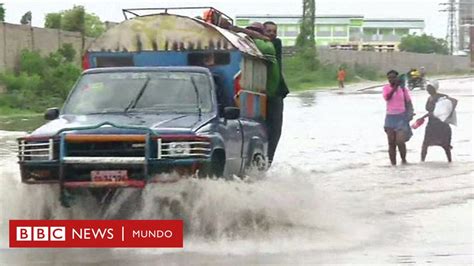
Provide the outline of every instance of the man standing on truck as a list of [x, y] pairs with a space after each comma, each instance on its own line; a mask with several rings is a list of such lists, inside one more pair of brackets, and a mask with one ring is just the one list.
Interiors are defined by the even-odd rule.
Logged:
[[282, 62], [282, 41], [277, 36], [277, 25], [272, 21], [268, 21], [264, 23], [264, 32], [266, 36], [270, 38], [274, 46], [280, 74], [280, 81], [278, 85], [277, 94], [273, 97], [268, 97], [267, 106], [269, 111], [268, 112], [267, 122], [271, 131], [271, 139], [269, 139], [269, 148], [268, 150], [269, 162], [271, 165], [281, 134], [282, 125], [283, 119], [284, 99], [289, 92], [287, 85], [284, 79], [283, 73]]
[[[255, 22], [249, 26], [243, 32], [250, 36], [254, 41], [256, 46], [269, 62], [267, 69], [267, 114], [266, 119], [268, 138], [268, 159], [269, 165], [271, 165], [281, 133], [283, 106], [283, 98], [280, 94], [281, 74], [281, 68], [277, 58], [277, 52], [271, 38], [265, 34], [265, 28], [263, 24]], [[281, 49], [280, 51], [280, 59], [281, 57]]]
[[281, 132], [281, 126], [283, 107], [283, 98], [279, 94], [281, 79], [281, 70], [277, 60], [277, 56], [275, 47], [270, 38], [265, 35], [265, 29], [262, 23], [255, 22], [244, 29], [239, 27], [228, 24], [229, 25], [220, 25], [235, 32], [241, 32], [246, 34], [251, 37], [259, 50], [265, 57], [269, 63], [267, 69], [267, 116], [268, 146], [268, 154], [269, 164], [271, 164], [278, 142]]

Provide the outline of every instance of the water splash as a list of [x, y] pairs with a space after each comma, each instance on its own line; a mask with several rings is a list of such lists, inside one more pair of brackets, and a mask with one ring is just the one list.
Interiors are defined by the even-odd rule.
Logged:
[[[267, 251], [281, 252], [280, 247], [276, 248], [270, 244], [278, 239], [282, 248], [297, 248], [299, 243], [305, 243], [307, 249], [313, 249], [318, 246], [327, 248], [328, 241], [334, 242], [333, 248], [347, 246], [343, 243], [358, 244], [358, 242], [347, 242], [347, 236], [354, 237], [351, 220], [343, 209], [338, 211], [336, 202], [331, 202], [331, 197], [315, 187], [317, 174], [300, 171], [296, 169], [275, 169], [262, 176], [244, 181], [238, 179], [231, 181], [219, 179], [199, 179], [187, 178], [175, 183], [148, 185], [144, 190], [128, 189], [116, 194], [111, 204], [105, 207], [98, 204], [92, 196], [82, 196], [72, 208], [62, 208], [58, 200], [59, 190], [57, 185], [28, 185], [20, 183], [18, 165], [11, 159], [2, 161], [7, 164], [3, 171], [0, 183], [2, 192], [0, 198], [2, 209], [0, 224], [2, 235], [7, 235], [8, 220], [13, 219], [184, 219], [186, 249], [199, 250], [212, 246], [209, 250], [213, 252], [222, 248], [221, 245], [227, 246], [227, 252], [252, 252], [262, 240], [270, 247]], [[3, 239], [0, 247], [5, 247], [9, 244]], [[241, 245], [227, 245], [230, 241]], [[366, 239], [368, 235], [360, 236]]]

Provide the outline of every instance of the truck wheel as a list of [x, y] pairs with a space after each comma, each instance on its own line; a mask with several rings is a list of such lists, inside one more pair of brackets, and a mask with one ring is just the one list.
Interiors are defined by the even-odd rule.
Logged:
[[246, 172], [249, 173], [261, 173], [266, 171], [268, 166], [268, 164], [266, 159], [263, 154], [258, 153], [253, 156], [252, 160], [248, 169]]
[[199, 177], [203, 178], [208, 177], [223, 177], [224, 173], [225, 161], [225, 155], [224, 151], [220, 150], [215, 150], [211, 158], [211, 162], [202, 168], [199, 172]]

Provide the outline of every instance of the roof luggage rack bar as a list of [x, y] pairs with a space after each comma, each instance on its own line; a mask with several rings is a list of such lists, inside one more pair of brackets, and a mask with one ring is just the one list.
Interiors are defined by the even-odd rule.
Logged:
[[[205, 6], [201, 7], [176, 7], [156, 8], [134, 8], [122, 9], [123, 14], [126, 20], [128, 20], [129, 19], [127, 15], [128, 13], [137, 17], [142, 16], [133, 11], [152, 11], [156, 10], [157, 11], [162, 10], [165, 12], [163, 13], [168, 13], [168, 10], [187, 10], [206, 9], [210, 9], [225, 17], [227, 19], [228, 19], [233, 25], [234, 21], [231, 17], [224, 13], [213, 7], [207, 6]], [[151, 14], [146, 14], [149, 15]]]

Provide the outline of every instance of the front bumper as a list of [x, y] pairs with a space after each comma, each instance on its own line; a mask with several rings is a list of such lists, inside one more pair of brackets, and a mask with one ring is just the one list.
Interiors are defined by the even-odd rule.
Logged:
[[[91, 128], [77, 128], [65, 130], [54, 137], [46, 137], [38, 138], [32, 137], [19, 139], [19, 161], [23, 183], [32, 184], [59, 183], [61, 188], [110, 187], [142, 187], [151, 182], [168, 182], [170, 179], [162, 179], [163, 175], [176, 172], [178, 176], [187, 175], [193, 175], [210, 163], [210, 156], [212, 149], [210, 140], [206, 137], [193, 135], [158, 135], [153, 130], [146, 128], [121, 127], [106, 123], [120, 129], [128, 130], [126, 134], [80, 134], [86, 129], [90, 132]], [[93, 180], [92, 175], [93, 171], [105, 172], [110, 171], [117, 171], [126, 172], [126, 177], [116, 181], [113, 177], [102, 181]], [[176, 143], [181, 143], [181, 147], [186, 147], [179, 153], [175, 152]], [[97, 128], [104, 125], [99, 125], [91, 129]]]
[[[64, 187], [72, 188], [77, 187], [83, 188], [88, 187], [94, 188], [101, 187], [129, 187], [142, 188], [148, 183], [167, 182], [176, 181], [178, 176], [190, 176], [194, 175], [200, 170], [212, 163], [210, 159], [182, 159], [148, 160], [142, 159], [139, 163], [137, 159], [134, 163], [107, 163], [101, 162], [100, 158], [94, 158], [94, 163], [90, 163], [89, 158], [81, 162], [76, 159], [69, 161], [67, 160], [61, 163], [59, 161], [42, 163], [38, 162], [20, 162], [22, 182], [28, 184], [40, 184], [63, 183]], [[115, 181], [92, 181], [91, 172], [100, 170], [125, 170], [128, 174], [127, 180]], [[173, 177], [168, 177], [169, 174], [173, 174]]]

